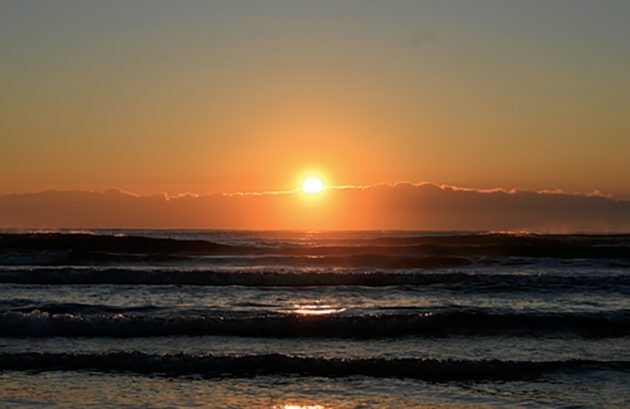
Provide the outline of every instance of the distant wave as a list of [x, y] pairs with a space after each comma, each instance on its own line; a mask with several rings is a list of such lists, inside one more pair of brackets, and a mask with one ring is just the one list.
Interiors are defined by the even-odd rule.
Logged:
[[[0, 300], [0, 315], [7, 312], [16, 312], [30, 314], [40, 314], [34, 311], [42, 313], [53, 314], [80, 314], [84, 315], [123, 314], [161, 312], [167, 312], [171, 309], [162, 307], [149, 305], [143, 306], [130, 306], [98, 305], [68, 302], [64, 303], [41, 303], [35, 300], [23, 299], [11, 299], [7, 300]], [[180, 311], [186, 312], [185, 309]]]
[[230, 315], [181, 314], [164, 317], [119, 313], [97, 314], [75, 313], [53, 313], [37, 310], [28, 312], [16, 311], [6, 311], [0, 314], [0, 337], [139, 337], [181, 335], [228, 335], [232, 336], [294, 338], [304, 337], [355, 338], [375, 338], [409, 336], [436, 337], [459, 335], [497, 336], [568, 335], [597, 338], [630, 336], [630, 310], [584, 313], [505, 312], [480, 309], [453, 310], [418, 313], [356, 315], [302, 316], [275, 314], [234, 316]]
[[101, 265], [174, 265], [237, 266], [282, 266], [305, 267], [343, 267], [350, 268], [354, 267], [400, 269], [409, 268], [440, 268], [464, 266], [471, 264], [470, 260], [460, 257], [438, 256], [396, 256], [376, 254], [356, 254], [341, 256], [281, 256], [277, 255], [261, 256], [192, 256], [168, 254], [126, 254], [95, 252], [84, 252], [80, 253], [70, 251], [66, 252], [8, 253], [0, 256], [0, 266], [78, 266]]
[[568, 274], [555, 273], [533, 274], [506, 273], [460, 272], [447, 271], [439, 272], [368, 271], [346, 270], [336, 272], [315, 270], [282, 270], [214, 269], [133, 268], [50, 267], [12, 268], [0, 268], [0, 283], [57, 285], [74, 284], [113, 284], [176, 285], [239, 286], [260, 287], [357, 286], [379, 287], [386, 286], [428, 286], [435, 285], [444, 288], [464, 289], [468, 291], [516, 291], [540, 289], [549, 289], [566, 291], [577, 290], [613, 290], [617, 292], [630, 293], [630, 275], [614, 273], [600, 273], [576, 272]]
[[158, 253], [162, 254], [169, 253], [214, 254], [228, 253], [234, 250], [233, 246], [209, 242], [201, 240], [180, 240], [165, 238], [154, 238], [134, 236], [102, 235], [83, 233], [5, 233], [0, 235], [0, 249], [7, 251], [16, 250], [49, 251], [72, 250], [138, 254], [139, 253]]
[[[0, 265], [88, 265], [98, 263], [134, 263], [187, 261], [191, 258], [206, 256], [252, 256], [261, 257], [254, 262], [265, 264], [276, 262], [301, 265], [378, 266], [394, 268], [431, 267], [466, 265], [470, 258], [504, 258], [508, 257], [574, 259], [601, 259], [624, 260], [630, 259], [630, 235], [611, 235], [607, 236], [482, 234], [443, 236], [397, 237], [370, 240], [340, 241], [332, 243], [315, 241], [309, 245], [294, 245], [263, 247], [254, 245], [214, 243], [202, 240], [186, 240], [112, 235], [45, 233], [17, 234], [0, 234]], [[264, 259], [271, 256], [284, 258]], [[209, 264], [213, 260], [203, 260]]]
[[47, 353], [0, 353], [0, 370], [70, 370], [93, 370], [107, 372], [126, 372], [167, 376], [201, 375], [207, 377], [245, 377], [265, 375], [289, 375], [334, 377], [355, 376], [359, 375], [383, 378], [408, 378], [439, 382], [477, 380], [507, 380], [538, 377], [557, 372], [581, 372], [599, 370], [630, 371], [630, 361], [610, 361], [576, 360], [538, 362], [485, 360], [479, 361], [458, 360], [406, 359], [333, 359], [306, 357], [298, 357], [280, 354], [233, 356], [199, 355], [154, 355], [135, 352], [119, 352], [96, 354]]

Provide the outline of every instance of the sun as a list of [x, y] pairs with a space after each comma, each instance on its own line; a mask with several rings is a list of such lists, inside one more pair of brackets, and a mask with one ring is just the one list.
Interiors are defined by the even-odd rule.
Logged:
[[305, 179], [302, 183], [302, 191], [308, 194], [313, 194], [318, 193], [322, 191], [324, 187], [324, 185], [321, 179], [314, 176], [312, 176]]

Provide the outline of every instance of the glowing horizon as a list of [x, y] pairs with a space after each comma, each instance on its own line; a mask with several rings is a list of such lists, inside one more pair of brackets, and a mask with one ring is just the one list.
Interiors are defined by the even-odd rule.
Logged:
[[617, 199], [596, 191], [584, 194], [568, 193], [556, 190], [532, 191], [509, 189], [477, 189], [446, 185], [399, 183], [364, 186], [328, 186], [325, 194], [308, 195], [300, 190], [249, 193], [197, 195], [137, 195], [118, 190], [109, 190], [104, 192], [66, 191], [51, 191], [29, 194], [0, 196], [0, 228], [18, 229], [97, 228], [135, 228], [273, 230], [475, 230], [553, 232], [630, 232], [630, 201]]
[[388, 2], [388, 6], [352, 0], [337, 3], [268, 1], [264, 4], [223, 2], [177, 4], [161, 1], [77, 3], [64, 1], [47, 4], [26, 0], [0, 4], [0, 44], [7, 57], [0, 70], [4, 88], [0, 103], [4, 114], [0, 129], [0, 195], [50, 190], [103, 190], [114, 187], [144, 195], [162, 193], [260, 192], [293, 189], [309, 171], [324, 171], [331, 185], [362, 186], [381, 181], [428, 180], [440, 183], [489, 189], [498, 186], [536, 191], [549, 189], [583, 193], [597, 190], [630, 199], [630, 165], [626, 157], [630, 150], [629, 125], [624, 109], [630, 94], [625, 73], [630, 69], [628, 2], [559, 1], [548, 5], [526, 2], [499, 4], [492, 1]]

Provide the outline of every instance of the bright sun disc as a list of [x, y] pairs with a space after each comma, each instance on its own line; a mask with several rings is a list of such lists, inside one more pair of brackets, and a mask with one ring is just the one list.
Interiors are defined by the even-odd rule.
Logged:
[[324, 185], [320, 178], [314, 177], [309, 177], [303, 181], [302, 186], [302, 190], [306, 193], [307, 193], [311, 194], [321, 192], [324, 187]]

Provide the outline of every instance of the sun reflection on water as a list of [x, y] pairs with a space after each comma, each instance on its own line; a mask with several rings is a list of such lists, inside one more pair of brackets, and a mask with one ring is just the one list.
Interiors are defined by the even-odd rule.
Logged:
[[333, 314], [340, 313], [346, 310], [346, 308], [341, 308], [330, 305], [308, 304], [295, 304], [292, 309], [287, 312], [293, 313], [304, 316], [311, 316], [328, 315]]

